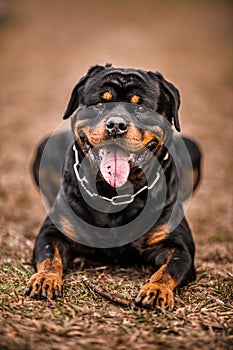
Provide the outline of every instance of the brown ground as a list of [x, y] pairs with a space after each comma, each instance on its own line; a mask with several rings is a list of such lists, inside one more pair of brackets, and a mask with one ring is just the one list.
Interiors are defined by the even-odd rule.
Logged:
[[[232, 328], [233, 273], [232, 268], [232, 169], [231, 146], [232, 118], [231, 105], [233, 81], [231, 73], [232, 49], [232, 7], [230, 1], [154, 1], [150, 0], [104, 1], [81, 2], [73, 0], [63, 0], [39, 1], [22, 0], [18, 2], [0, 1], [1, 93], [1, 144], [0, 223], [1, 233], [0, 310], [0, 349], [127, 349], [160, 349], [169, 347], [173, 349], [230, 349], [233, 337]], [[37, 302], [23, 296], [25, 284], [31, 274], [32, 269], [30, 262], [34, 239], [45, 214], [39, 195], [32, 182], [29, 169], [33, 151], [38, 140], [47, 132], [59, 125], [72, 87], [91, 65], [112, 62], [115, 66], [134, 67], [160, 71], [179, 88], [182, 96], [181, 120], [184, 133], [197, 139], [202, 147], [204, 155], [202, 184], [193, 199], [188, 214], [197, 246], [196, 263], [198, 274], [197, 281], [176, 296], [176, 306], [174, 312], [163, 315], [148, 311], [125, 310], [112, 304], [87, 290], [80, 281], [82, 274], [86, 274], [99, 283], [129, 298], [136, 295], [139, 285], [148, 277], [148, 271], [135, 272], [131, 269], [87, 267], [85, 261], [77, 262], [77, 268], [70, 271], [65, 279], [65, 299], [58, 301]]]

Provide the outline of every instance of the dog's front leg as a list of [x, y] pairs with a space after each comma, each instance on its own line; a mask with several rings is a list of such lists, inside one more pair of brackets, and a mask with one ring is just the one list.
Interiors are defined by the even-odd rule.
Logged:
[[195, 270], [193, 264], [193, 257], [186, 245], [174, 246], [170, 248], [166, 247], [166, 243], [159, 253], [159, 260], [164, 261], [160, 268], [153, 274], [148, 282], [142, 286], [140, 291], [135, 301], [135, 305], [146, 308], [159, 307], [163, 310], [168, 308], [172, 309], [174, 306], [174, 296], [173, 292], [176, 287], [184, 283], [195, 279]]
[[63, 271], [67, 266], [70, 255], [70, 244], [68, 240], [52, 223], [47, 217], [36, 240], [33, 256], [34, 265], [36, 272], [30, 279], [26, 288], [25, 294], [38, 299], [44, 299], [49, 298], [51, 299], [62, 296], [62, 285], [63, 287], [62, 277]]

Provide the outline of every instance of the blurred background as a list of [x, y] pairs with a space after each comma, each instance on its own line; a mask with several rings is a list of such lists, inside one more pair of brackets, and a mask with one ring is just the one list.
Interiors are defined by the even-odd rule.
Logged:
[[14, 1], [0, 1], [0, 28], [1, 124], [0, 133], [1, 151], [0, 155], [1, 173], [0, 192], [1, 230], [5, 239], [22, 239], [22, 245], [31, 244], [45, 213], [38, 193], [33, 183], [30, 173], [31, 160], [37, 143], [45, 134], [54, 130], [60, 123], [73, 86], [86, 72], [91, 65], [111, 63], [115, 66], [140, 68], [159, 71], [179, 89], [182, 101], [180, 112], [182, 132], [198, 141], [203, 151], [203, 174], [201, 186], [194, 197], [188, 214], [198, 247], [197, 257], [206, 253], [207, 246], [219, 250], [219, 242], [223, 242], [221, 249], [225, 250], [232, 238], [232, 172], [233, 162], [231, 158], [232, 140], [232, 2], [223, 0], [215, 1], [199, 1], [107, 0], [84, 1], [70, 0], [28, 0]]

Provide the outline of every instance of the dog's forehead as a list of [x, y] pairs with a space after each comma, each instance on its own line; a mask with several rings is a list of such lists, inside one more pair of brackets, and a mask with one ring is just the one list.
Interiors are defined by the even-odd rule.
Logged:
[[112, 69], [107, 69], [104, 71], [100, 72], [96, 78], [101, 82], [105, 82], [109, 81], [113, 82], [114, 80], [119, 83], [126, 84], [124, 83], [129, 83], [132, 81], [140, 81], [144, 82], [148, 81], [149, 77], [146, 71], [133, 69], [129, 68], [110, 68]]

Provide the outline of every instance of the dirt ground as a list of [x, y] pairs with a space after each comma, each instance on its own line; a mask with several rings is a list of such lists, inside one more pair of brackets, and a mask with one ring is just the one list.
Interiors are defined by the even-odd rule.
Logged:
[[[1, 262], [0, 269], [0, 349], [143, 349], [230, 349], [233, 344], [233, 280], [232, 257], [233, 247], [232, 224], [232, 94], [233, 88], [232, 65], [232, 1], [173, 1], [127, 0], [109, 1], [43, 0], [37, 1], [23, 0], [19, 1], [0, 1], [0, 60], [1, 94], [0, 162], [1, 168], [0, 197]], [[52, 131], [60, 124], [72, 87], [92, 64], [103, 64], [110, 61], [115, 66], [140, 68], [160, 71], [177, 86], [181, 93], [182, 103], [180, 113], [182, 132], [198, 140], [203, 152], [203, 173], [201, 185], [194, 197], [188, 211], [188, 218], [193, 231], [197, 249], [196, 257], [197, 281], [177, 294], [175, 311], [160, 315], [152, 311], [124, 309], [112, 304], [86, 289], [80, 280], [84, 274], [103, 285], [125, 297], [134, 298], [140, 285], [148, 278], [149, 272], [103, 266], [90, 266], [83, 260], [78, 261], [65, 277], [65, 298], [58, 301], [35, 301], [23, 296], [25, 285], [33, 270], [30, 261], [35, 237], [45, 214], [39, 194], [33, 183], [30, 170], [32, 156], [37, 143], [45, 133]]]

